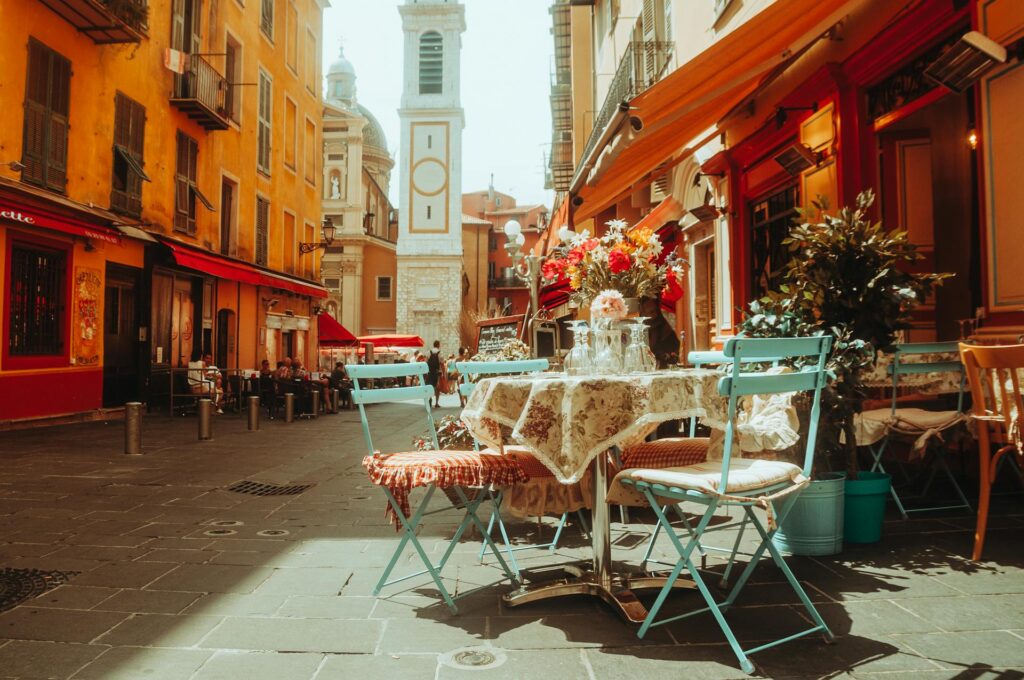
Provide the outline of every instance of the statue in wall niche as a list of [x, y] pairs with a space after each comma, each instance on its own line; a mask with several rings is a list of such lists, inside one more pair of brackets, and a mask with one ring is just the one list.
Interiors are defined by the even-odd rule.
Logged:
[[330, 199], [336, 200], [341, 198], [340, 185], [340, 181], [338, 175], [332, 175], [331, 180], [331, 190]]

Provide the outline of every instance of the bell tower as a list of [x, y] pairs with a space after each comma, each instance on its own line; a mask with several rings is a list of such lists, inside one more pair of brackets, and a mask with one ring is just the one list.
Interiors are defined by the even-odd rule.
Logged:
[[460, 102], [460, 65], [461, 35], [465, 30], [464, 6], [456, 0], [406, 0], [399, 8], [404, 30], [404, 75], [402, 103], [398, 113], [401, 121], [399, 225], [397, 252], [397, 296], [396, 323], [398, 332], [420, 335], [428, 346], [440, 339], [444, 354], [456, 351], [459, 343], [458, 331], [462, 305], [462, 279], [461, 140], [465, 117]]

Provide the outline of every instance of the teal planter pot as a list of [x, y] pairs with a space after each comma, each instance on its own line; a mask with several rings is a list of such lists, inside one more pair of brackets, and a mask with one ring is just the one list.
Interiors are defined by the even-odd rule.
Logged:
[[844, 530], [846, 541], [852, 543], [875, 543], [881, 539], [883, 521], [886, 501], [891, 489], [891, 478], [889, 474], [874, 472], [859, 472], [857, 480], [846, 480], [845, 485], [846, 496]]
[[800, 492], [777, 532], [772, 539], [777, 548], [792, 555], [819, 556], [836, 554], [842, 551], [844, 537], [844, 473], [830, 473], [821, 479], [813, 480], [807, 488]]

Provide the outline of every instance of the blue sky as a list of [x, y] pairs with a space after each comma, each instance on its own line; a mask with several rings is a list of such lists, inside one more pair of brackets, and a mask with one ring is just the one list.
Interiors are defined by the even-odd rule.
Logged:
[[[496, 189], [515, 196], [520, 204], [544, 203], [550, 206], [552, 195], [543, 188], [543, 156], [550, 142], [549, 88], [553, 54], [549, 0], [465, 0], [467, 30], [463, 37], [462, 62], [462, 102], [467, 121], [463, 134], [463, 191], [467, 193], [487, 187], [490, 175], [494, 172]], [[382, 123], [392, 155], [397, 155], [399, 144], [399, 122], [397, 112], [400, 103], [402, 80], [402, 32], [397, 0], [333, 0], [324, 17], [324, 70], [337, 56], [338, 46], [344, 44], [345, 54], [357, 71], [357, 97]], [[399, 178], [397, 165], [392, 181], [392, 200], [396, 202]]]

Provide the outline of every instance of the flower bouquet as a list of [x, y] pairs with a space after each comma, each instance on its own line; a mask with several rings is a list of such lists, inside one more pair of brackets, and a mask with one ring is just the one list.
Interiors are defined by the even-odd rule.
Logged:
[[683, 281], [683, 261], [677, 258], [674, 252], [665, 252], [659, 236], [651, 229], [631, 229], [624, 220], [613, 220], [607, 223], [608, 229], [603, 236], [593, 237], [586, 231], [576, 234], [566, 231], [564, 243], [542, 264], [542, 275], [547, 283], [567, 279], [572, 292], [571, 299], [579, 306], [589, 305], [604, 291], [618, 291], [623, 298], [657, 297], [664, 289], [677, 290]]

